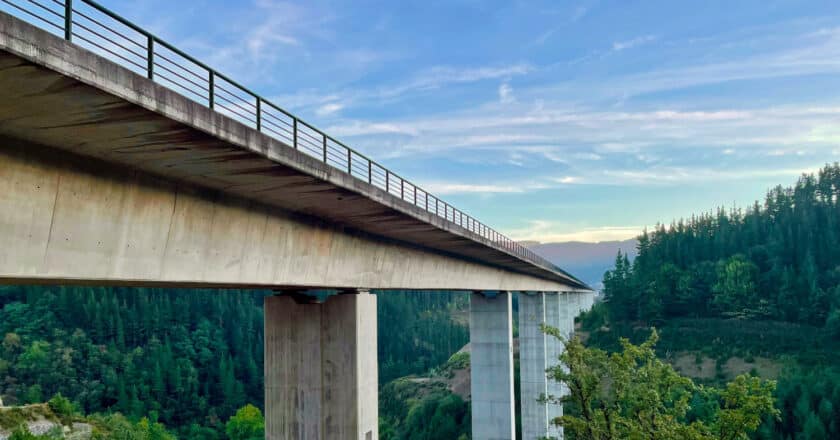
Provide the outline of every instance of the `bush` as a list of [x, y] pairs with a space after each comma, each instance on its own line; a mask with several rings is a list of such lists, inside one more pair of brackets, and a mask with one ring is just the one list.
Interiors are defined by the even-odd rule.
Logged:
[[226, 433], [231, 440], [262, 440], [264, 437], [264, 419], [262, 414], [258, 408], [253, 405], [249, 404], [237, 410], [235, 415], [230, 418], [226, 425]]
[[32, 434], [29, 430], [26, 425], [22, 425], [15, 429], [12, 433], [8, 440], [48, 440], [59, 439], [63, 438], [61, 432], [53, 430], [46, 434], [42, 435], [38, 435]]
[[58, 393], [48, 401], [48, 405], [55, 415], [64, 420], [71, 418], [76, 413], [75, 408], [72, 402], [60, 393]]
[[470, 354], [466, 352], [457, 352], [451, 356], [447, 362], [444, 368], [455, 369], [464, 369], [469, 367], [470, 361]]

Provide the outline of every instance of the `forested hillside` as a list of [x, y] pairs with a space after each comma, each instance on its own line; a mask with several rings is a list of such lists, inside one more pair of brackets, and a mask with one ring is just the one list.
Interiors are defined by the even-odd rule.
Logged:
[[662, 226], [639, 237], [638, 255], [631, 265], [626, 257], [620, 256], [614, 269], [604, 276], [605, 291], [609, 297], [613, 319], [651, 323], [676, 317], [735, 317], [753, 319], [773, 319], [819, 326], [828, 323], [832, 330], [840, 330], [840, 183], [840, 164], [824, 167], [817, 175], [805, 175], [791, 188], [776, 187], [767, 194], [763, 204], [756, 202], [750, 209], [719, 209], [715, 214], [705, 214], [672, 223], [669, 227]]
[[[180, 439], [226, 439], [224, 425], [237, 409], [248, 403], [263, 407], [263, 297], [267, 292], [247, 291], [189, 290], [29, 286], [25, 287], [0, 287], [0, 330], [3, 336], [0, 359], [0, 393], [6, 405], [45, 402], [58, 392], [69, 398], [86, 414], [119, 412], [134, 420], [150, 415], [178, 433]], [[468, 340], [465, 324], [451, 319], [466, 302], [466, 296], [446, 293], [405, 294], [379, 293], [380, 359], [383, 380], [425, 371], [442, 363]]]
[[[817, 439], [840, 438], [840, 292], [840, 165], [834, 164], [821, 169], [817, 175], [804, 175], [791, 187], [777, 187], [748, 209], [721, 209], [663, 226], [639, 236], [638, 255], [633, 261], [619, 253], [614, 269], [604, 275], [605, 302], [586, 317], [583, 324], [592, 332], [588, 343], [615, 350], [618, 336], [628, 336], [637, 342], [644, 339], [653, 325], [661, 330], [660, 355], [709, 382], [722, 382], [730, 369], [751, 368], [753, 373], [778, 378], [777, 406], [781, 411], [781, 420], [767, 420], [758, 433], [758, 439]], [[712, 376], [704, 374], [705, 363], [711, 362]]]

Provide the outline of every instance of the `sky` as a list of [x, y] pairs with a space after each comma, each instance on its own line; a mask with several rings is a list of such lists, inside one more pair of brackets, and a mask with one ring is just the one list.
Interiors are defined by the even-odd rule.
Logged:
[[644, 228], [725, 206], [747, 206], [776, 184], [793, 184], [798, 176], [840, 158], [840, 3], [836, 1], [559, 1], [358, 1], [194, 0], [183, 2], [102, 0], [103, 4], [249, 87], [512, 238], [545, 242], [577, 240], [594, 241], [632, 238]]

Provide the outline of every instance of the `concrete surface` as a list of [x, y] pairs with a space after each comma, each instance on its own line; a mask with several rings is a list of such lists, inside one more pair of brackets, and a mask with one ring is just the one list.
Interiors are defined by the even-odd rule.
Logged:
[[520, 391], [522, 439], [527, 440], [539, 440], [548, 436], [548, 416], [546, 403], [537, 401], [547, 395], [546, 354], [546, 342], [547, 336], [540, 329], [541, 324], [545, 323], [545, 293], [541, 292], [531, 293], [520, 292], [518, 296], [519, 314], [519, 348], [520, 370]]
[[442, 253], [571, 286], [583, 284], [561, 271], [520, 258], [502, 246], [380, 189], [329, 166], [312, 157], [108, 60], [7, 14], [0, 14], [0, 135], [29, 141], [104, 161], [100, 168], [105, 171], [117, 164], [176, 181], [218, 191], [270, 207], [312, 217], [314, 222], [324, 222]]
[[367, 291], [331, 296], [322, 304], [297, 303], [292, 296], [284, 295], [265, 297], [265, 386], [266, 440], [376, 440], [378, 436], [378, 388], [376, 297]]
[[[568, 296], [560, 292], [551, 292], [546, 294], [546, 320], [547, 324], [558, 329], [562, 329], [564, 324], [560, 317], [566, 312], [567, 304], [565, 300]], [[547, 368], [555, 366], [560, 363], [558, 359], [564, 348], [563, 342], [554, 337], [550, 337], [546, 339], [546, 348]], [[547, 415], [549, 422], [556, 418], [563, 415], [563, 409], [561, 404], [547, 404]], [[552, 396], [558, 397], [562, 395], [562, 384], [553, 380], [548, 380], [547, 386], [548, 394]], [[563, 429], [551, 423], [549, 423], [549, 432], [548, 436], [559, 439], [563, 439]]]
[[516, 272], [317, 221], [223, 193], [154, 177], [126, 167], [108, 165], [19, 140], [0, 138], [0, 283], [64, 283], [228, 287], [304, 287], [392, 289], [514, 289], [543, 290], [559, 286], [557, 282]]
[[515, 409], [513, 375], [512, 307], [510, 291], [494, 292], [495, 296], [486, 296], [481, 293], [472, 293], [470, 297], [470, 340], [471, 362], [472, 429], [472, 440], [515, 440]]

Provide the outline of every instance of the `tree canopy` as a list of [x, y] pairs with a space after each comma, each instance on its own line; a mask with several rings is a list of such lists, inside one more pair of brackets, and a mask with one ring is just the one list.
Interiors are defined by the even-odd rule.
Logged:
[[549, 369], [549, 378], [563, 384], [570, 392], [565, 396], [547, 396], [548, 404], [565, 403], [565, 414], [553, 421], [576, 439], [599, 440], [736, 440], [748, 439], [766, 417], [777, 417], [778, 411], [774, 407], [775, 382], [743, 375], [721, 388], [696, 385], [691, 379], [681, 376], [668, 364], [658, 359], [653, 349], [658, 339], [655, 329], [647, 341], [637, 346], [624, 339], [621, 351], [610, 354], [598, 349], [585, 347], [577, 337], [566, 341], [557, 329], [546, 328], [547, 332], [563, 341], [566, 350], [559, 358], [560, 363]]
[[772, 319], [822, 326], [828, 323], [840, 338], [840, 305], [840, 164], [825, 165], [816, 175], [804, 174], [793, 187], [779, 186], [768, 192], [762, 204], [756, 203], [748, 209], [725, 209], [673, 222], [670, 226], [660, 225], [638, 237], [638, 255], [631, 264], [627, 255], [618, 254], [614, 269], [604, 275], [604, 288], [612, 319], [618, 321], [642, 321], [651, 325], [676, 317], [732, 317], [748, 319]]

